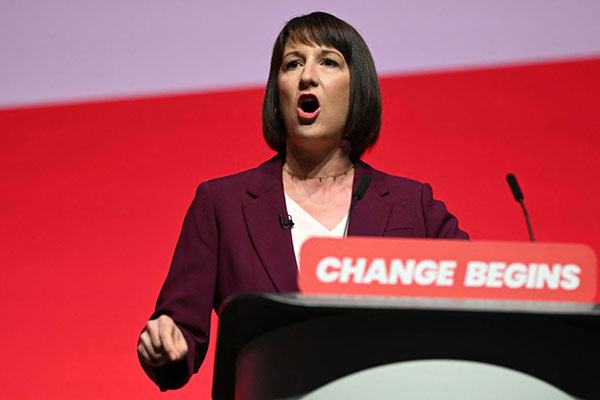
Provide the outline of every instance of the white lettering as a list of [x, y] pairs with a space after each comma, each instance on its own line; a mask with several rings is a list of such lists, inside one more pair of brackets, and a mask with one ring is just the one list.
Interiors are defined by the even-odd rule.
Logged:
[[519, 288], [525, 285], [527, 278], [528, 268], [525, 264], [516, 262], [508, 265], [505, 271], [505, 278], [504, 276], [505, 285], [509, 288]]
[[319, 262], [316, 269], [316, 275], [318, 279], [322, 282], [326, 283], [330, 283], [335, 281], [339, 279], [339, 271], [337, 271], [341, 266], [340, 260], [336, 257], [326, 257]]
[[[363, 257], [356, 258], [350, 257], [339, 258], [331, 256], [320, 260], [316, 268], [316, 278], [323, 283], [331, 283], [336, 282], [343, 283], [393, 285], [412, 285], [449, 287], [453, 285], [457, 266], [457, 260], [438, 260], [426, 259], [422, 260], [408, 259], [407, 260], [378, 258], [370, 259]], [[469, 287], [507, 288], [514, 289], [525, 288], [529, 289], [574, 290], [580, 287], [582, 270], [577, 264], [558, 264], [513, 262], [509, 264], [499, 261], [490, 262], [478, 261], [469, 261], [466, 266], [464, 286]]]
[[479, 287], [484, 286], [487, 269], [487, 265], [485, 262], [477, 261], [470, 261], [467, 265], [467, 270], [465, 275], [464, 286], [469, 287]]
[[430, 285], [435, 282], [436, 278], [437, 263], [432, 260], [421, 260], [416, 266], [414, 280], [419, 285], [425, 286]]
[[506, 266], [506, 262], [490, 262], [489, 265], [489, 273], [488, 273], [486, 286], [496, 288], [502, 287], [503, 281], [504, 270]]
[[371, 262], [362, 282], [363, 283], [368, 284], [374, 281], [376, 281], [382, 284], [388, 284], [387, 271], [386, 266], [385, 259], [380, 258], [376, 258]]
[[554, 264], [551, 271], [548, 264], [541, 263], [538, 267], [538, 273], [535, 287], [538, 289], [542, 289], [546, 286], [550, 289], [558, 289], [560, 281], [561, 275], [561, 264]]
[[565, 290], [574, 290], [578, 288], [580, 284], [580, 279], [579, 275], [581, 274], [581, 269], [578, 265], [574, 264], [567, 264], [563, 266], [562, 275], [562, 279], [560, 283], [560, 287]]
[[416, 264], [416, 260], [412, 259], [408, 259], [403, 264], [403, 261], [399, 259], [392, 259], [390, 264], [389, 279], [389, 284], [397, 284], [399, 277], [403, 285], [411, 285], [414, 271], [414, 268]]
[[537, 264], [535, 263], [530, 263], [529, 266], [529, 272], [528, 279], [525, 287], [530, 289], [535, 287], [535, 283], [537, 268]]
[[439, 263], [439, 271], [436, 283], [437, 286], [452, 286], [454, 282], [454, 275], [457, 264], [457, 262], [453, 260], [441, 260]]
[[342, 267], [339, 282], [344, 283], [348, 283], [351, 275], [354, 283], [359, 283], [362, 281], [366, 265], [367, 259], [365, 258], [357, 258], [355, 264], [353, 264], [353, 258], [349, 257], [344, 257], [342, 261]]

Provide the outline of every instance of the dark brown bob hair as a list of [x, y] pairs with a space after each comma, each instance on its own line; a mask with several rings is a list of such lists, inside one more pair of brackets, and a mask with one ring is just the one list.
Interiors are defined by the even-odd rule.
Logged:
[[380, 130], [382, 110], [380, 89], [375, 67], [370, 51], [359, 33], [347, 23], [330, 14], [321, 11], [293, 18], [284, 27], [276, 39], [273, 49], [269, 75], [262, 108], [263, 134], [269, 146], [278, 153], [285, 153], [287, 132], [284, 121], [279, 112], [279, 96], [278, 77], [282, 62], [283, 52], [287, 41], [332, 47], [341, 52], [349, 68], [350, 76], [350, 101], [347, 119], [344, 130], [344, 138], [351, 143], [351, 159], [356, 160], [378, 140]]

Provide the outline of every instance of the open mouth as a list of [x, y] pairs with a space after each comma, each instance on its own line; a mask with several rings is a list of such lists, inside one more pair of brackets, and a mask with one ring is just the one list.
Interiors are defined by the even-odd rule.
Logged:
[[320, 105], [317, 96], [313, 94], [304, 94], [299, 97], [297, 112], [300, 119], [312, 122], [318, 115], [320, 111]]

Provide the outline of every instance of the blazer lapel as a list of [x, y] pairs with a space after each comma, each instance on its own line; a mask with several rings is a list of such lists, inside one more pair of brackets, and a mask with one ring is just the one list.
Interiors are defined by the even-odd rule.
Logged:
[[251, 240], [266, 271], [277, 290], [281, 292], [298, 291], [297, 280], [298, 269], [295, 258], [290, 230], [282, 229], [279, 217], [281, 213], [287, 216], [281, 173], [282, 169], [282, 160], [280, 156], [276, 156], [257, 168], [247, 189], [248, 198], [242, 205], [242, 210]]
[[355, 166], [355, 174], [353, 184], [353, 193], [361, 179], [366, 175], [371, 176], [371, 182], [363, 198], [357, 202], [350, 216], [350, 220], [348, 232], [348, 236], [382, 236], [385, 231], [390, 216], [393, 208], [392, 202], [387, 200], [386, 196], [390, 193], [380, 173], [378, 173], [365, 163], [359, 160]]

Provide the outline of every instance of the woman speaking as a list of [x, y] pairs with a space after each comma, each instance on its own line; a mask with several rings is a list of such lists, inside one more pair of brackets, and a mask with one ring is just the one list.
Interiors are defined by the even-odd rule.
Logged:
[[369, 49], [354, 28], [330, 14], [315, 12], [289, 21], [281, 31], [274, 45], [262, 112], [264, 136], [269, 146], [277, 152], [276, 156], [252, 170], [202, 183], [187, 213], [169, 272], [158, 299], [156, 309], [139, 338], [138, 353], [143, 368], [162, 390], [181, 387], [200, 366], [206, 353], [212, 308], [217, 309], [228, 296], [238, 292], [297, 292], [298, 251], [303, 241], [312, 236], [343, 237], [353, 192], [364, 177], [369, 175], [371, 182], [364, 196], [352, 211], [348, 227], [348, 235], [435, 238], [468, 238], [467, 234], [459, 229], [457, 219], [449, 213], [443, 203], [433, 199], [430, 185], [376, 171], [360, 160], [361, 155], [377, 141], [381, 124], [381, 98], [375, 67]]

